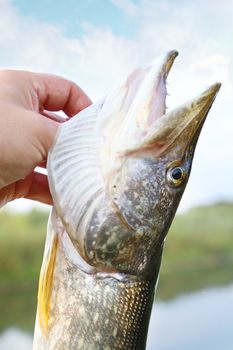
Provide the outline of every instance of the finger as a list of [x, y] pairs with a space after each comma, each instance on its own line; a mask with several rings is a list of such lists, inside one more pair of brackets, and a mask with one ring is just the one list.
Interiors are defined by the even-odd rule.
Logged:
[[24, 196], [24, 198], [30, 199], [36, 201], [46, 204], [52, 205], [53, 203], [49, 188], [48, 179], [46, 175], [40, 173], [34, 172], [31, 176], [31, 182], [30, 186]]
[[39, 113], [41, 114], [49, 119], [53, 120], [57, 122], [62, 123], [66, 121], [68, 119], [66, 118], [65, 118], [55, 113], [48, 111], [45, 110]]
[[47, 161], [44, 161], [40, 163], [39, 162], [38, 167], [46, 169], [47, 165]]
[[28, 175], [25, 179], [20, 180], [5, 187], [0, 190], [0, 207], [4, 206], [7, 203], [13, 200], [21, 198], [27, 198], [33, 200], [38, 201], [45, 204], [52, 204], [52, 198], [49, 189], [48, 181], [47, 176], [36, 172], [32, 172], [32, 173]]
[[76, 114], [91, 104], [91, 100], [81, 88], [73, 82], [57, 76], [51, 75], [34, 73], [36, 76], [36, 83], [33, 84], [35, 88], [38, 96], [40, 105], [44, 109], [52, 111], [56, 111], [61, 110], [65, 112], [68, 116], [72, 116]]
[[[48, 204], [52, 204], [52, 198], [50, 192], [48, 183], [48, 179], [46, 175], [33, 171], [35, 172], [30, 173], [26, 178], [18, 181], [14, 184], [13, 183], [14, 189], [14, 191], [11, 190], [13, 193], [9, 199], [9, 200], [13, 200], [19, 198], [25, 198], [41, 202], [42, 203]], [[9, 189], [10, 191], [10, 186]]]

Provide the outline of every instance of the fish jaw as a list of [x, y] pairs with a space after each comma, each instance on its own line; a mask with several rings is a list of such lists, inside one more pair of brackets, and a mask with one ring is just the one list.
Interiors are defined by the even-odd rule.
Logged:
[[173, 50], [160, 57], [152, 63], [144, 67], [133, 72], [126, 81], [125, 85], [128, 91], [126, 97], [121, 106], [122, 110], [127, 110], [127, 113], [124, 118], [125, 123], [129, 124], [136, 121], [137, 128], [143, 132], [147, 131], [148, 127], [157, 119], [161, 117], [166, 112], [166, 97], [167, 93], [166, 84], [166, 80], [174, 61], [178, 54], [178, 51]]
[[124, 84], [106, 97], [103, 104], [101, 112], [101, 122], [100, 126], [103, 131], [105, 128], [105, 124], [109, 125], [116, 118], [116, 114], [122, 114], [119, 124], [120, 128], [124, 127], [121, 122], [128, 124], [133, 123], [142, 130], [146, 130], [150, 124], [165, 113], [166, 107], [165, 101], [167, 93], [166, 84], [166, 80], [176, 57], [178, 56], [178, 52], [175, 50], [171, 50], [151, 63], [136, 69], [129, 75]]
[[197, 97], [174, 109], [167, 113], [161, 118], [153, 123], [141, 143], [134, 148], [130, 149], [124, 151], [124, 154], [145, 150], [151, 150], [158, 157], [168, 152], [172, 148], [176, 149], [179, 147], [183, 153], [184, 149], [190, 147], [194, 148], [196, 144], [206, 117], [212, 105], [221, 86], [221, 83], [215, 83], [208, 88]]

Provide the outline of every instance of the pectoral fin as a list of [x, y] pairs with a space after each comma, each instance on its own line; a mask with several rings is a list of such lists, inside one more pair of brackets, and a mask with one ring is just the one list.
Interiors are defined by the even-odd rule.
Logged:
[[[53, 285], [54, 269], [56, 262], [56, 258], [58, 243], [58, 236], [54, 230], [48, 232], [43, 263], [40, 274], [38, 296], [38, 306], [37, 315], [39, 324], [43, 333], [45, 334], [47, 330], [50, 316], [50, 307], [51, 297]], [[51, 222], [49, 225], [51, 226]], [[49, 230], [50, 226], [48, 229]]]

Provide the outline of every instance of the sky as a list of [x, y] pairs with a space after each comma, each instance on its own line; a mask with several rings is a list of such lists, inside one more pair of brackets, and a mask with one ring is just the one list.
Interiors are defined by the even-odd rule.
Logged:
[[[219, 94], [210, 112], [201, 135], [195, 155], [191, 177], [180, 206], [182, 211], [198, 205], [203, 205], [218, 201], [233, 200], [233, 114], [232, 110], [233, 90], [233, 47], [232, 36], [233, 0], [198, 0], [194, 1], [176, 0], [153, 1], [149, 0], [55, 0], [30, 1], [26, 0], [0, 0], [0, 68], [21, 69], [58, 74], [73, 80], [81, 86], [94, 101], [105, 95], [124, 80], [127, 75], [136, 67], [153, 60], [158, 56], [171, 49], [178, 49], [179, 55], [168, 78], [168, 95], [167, 104], [169, 109], [173, 108], [200, 93], [208, 86], [219, 80], [223, 84]], [[25, 200], [19, 200], [11, 204], [10, 208], [19, 209], [31, 207], [32, 203]]]

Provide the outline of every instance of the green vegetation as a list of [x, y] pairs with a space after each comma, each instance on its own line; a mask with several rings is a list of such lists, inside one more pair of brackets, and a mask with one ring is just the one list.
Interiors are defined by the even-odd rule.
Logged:
[[32, 330], [35, 319], [37, 291], [40, 266], [42, 261], [47, 220], [48, 220], [48, 213], [34, 210], [29, 213], [21, 214], [14, 214], [10, 212], [2, 210], [0, 213], [0, 316], [0, 330], [12, 326], [18, 326], [23, 329]]
[[174, 221], [169, 232], [166, 242], [163, 257], [160, 280], [157, 297], [161, 299], [174, 297], [180, 294], [212, 286], [218, 286], [228, 284], [233, 282], [233, 203], [219, 203], [215, 205], [197, 208], [191, 210], [183, 215], [177, 216]]
[[[177, 216], [170, 230], [164, 251], [160, 280], [157, 295], [157, 299], [165, 299], [174, 297], [178, 295], [211, 286], [218, 286], [233, 282], [233, 203], [220, 203], [213, 206], [192, 209], [187, 213]], [[36, 297], [40, 266], [42, 261], [46, 228], [48, 213], [34, 210], [29, 213], [17, 214], [2, 210], [0, 216], [0, 330], [13, 325], [26, 329], [33, 330], [36, 306]]]

